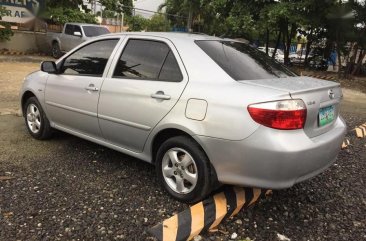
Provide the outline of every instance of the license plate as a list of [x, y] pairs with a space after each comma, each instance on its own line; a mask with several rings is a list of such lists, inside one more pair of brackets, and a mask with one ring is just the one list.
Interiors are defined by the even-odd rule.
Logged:
[[319, 111], [319, 126], [324, 126], [330, 123], [334, 120], [334, 115], [335, 111], [334, 110], [334, 106], [329, 106], [327, 107], [321, 108]]

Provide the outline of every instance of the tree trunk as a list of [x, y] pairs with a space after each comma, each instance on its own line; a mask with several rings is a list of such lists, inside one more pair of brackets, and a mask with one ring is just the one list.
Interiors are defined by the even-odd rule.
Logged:
[[192, 23], [193, 17], [192, 6], [190, 6], [189, 9], [188, 17], [187, 22], [187, 30], [188, 32], [192, 32]]
[[[286, 54], [286, 50], [287, 46], [286, 41], [287, 34], [287, 30], [285, 30], [282, 34], [282, 40], [283, 52], [285, 56]], [[286, 60], [284, 57], [284, 64], [286, 64]]]
[[276, 44], [274, 51], [272, 55], [273, 60], [274, 59], [278, 48], [280, 43], [281, 37], [281, 30], [279, 30]]
[[290, 31], [288, 31], [288, 27], [286, 27], [287, 31], [286, 38], [286, 45], [284, 58], [284, 62], [287, 66], [288, 65], [290, 64], [289, 53], [290, 55], [291, 43], [292, 37], [295, 35], [297, 26], [295, 26], [297, 25], [293, 23], [292, 22]]
[[351, 56], [348, 60], [346, 66], [346, 70], [344, 74], [346, 79], [347, 78], [348, 78], [351, 73], [353, 72], [356, 59], [358, 51], [358, 45], [356, 42], [351, 49], [352, 54]]
[[268, 56], [269, 42], [269, 30], [267, 27], [266, 32], [266, 53]]
[[304, 63], [305, 68], [308, 64], [308, 57], [310, 52], [310, 48], [312, 43], [312, 39], [313, 27], [312, 29], [311, 27], [310, 32], [308, 36], [308, 39], [306, 45], [306, 49]]
[[361, 68], [364, 57], [365, 59], [366, 54], [366, 50], [362, 50], [360, 53], [357, 63], [356, 67], [353, 70], [351, 74], [351, 75], [355, 75], [358, 74]]

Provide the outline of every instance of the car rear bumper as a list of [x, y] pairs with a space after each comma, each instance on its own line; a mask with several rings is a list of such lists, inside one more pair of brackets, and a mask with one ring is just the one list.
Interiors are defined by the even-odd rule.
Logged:
[[221, 183], [263, 188], [278, 189], [287, 188], [299, 182], [310, 178], [322, 172], [334, 162], [338, 154], [346, 132], [346, 126], [344, 121], [339, 117], [335, 122], [332, 129], [328, 132], [314, 138], [310, 138], [301, 130], [285, 131], [277, 130], [261, 126], [258, 130], [249, 137], [241, 141], [232, 141], [200, 136], [196, 136], [201, 143], [216, 171], [218, 179]]

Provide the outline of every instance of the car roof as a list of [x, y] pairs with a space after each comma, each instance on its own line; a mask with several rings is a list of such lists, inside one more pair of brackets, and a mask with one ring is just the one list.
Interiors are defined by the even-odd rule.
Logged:
[[[192, 33], [172, 32], [122, 32], [120, 33], [112, 33], [107, 35], [109, 36], [123, 36], [127, 35], [131, 36], [144, 36], [157, 37], [161, 37], [166, 38], [172, 40], [188, 40], [192, 41], [197, 40], [230, 40], [217, 37], [207, 35], [203, 34]], [[105, 36], [107, 36], [106, 35], [102, 35]], [[231, 40], [234, 41], [236, 40]]]
[[69, 22], [65, 24], [75, 25], [84, 26], [91, 26], [102, 27], [106, 27], [103, 25], [95, 24], [81, 23], [71, 22]]

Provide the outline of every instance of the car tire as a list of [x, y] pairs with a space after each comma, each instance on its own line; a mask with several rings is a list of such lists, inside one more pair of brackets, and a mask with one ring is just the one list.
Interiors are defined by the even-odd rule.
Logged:
[[61, 55], [61, 51], [59, 43], [55, 42], [52, 45], [52, 55], [55, 59], [59, 59], [57, 58], [61, 57], [62, 53]]
[[184, 136], [177, 136], [169, 139], [164, 142], [157, 151], [156, 160], [156, 170], [158, 179], [164, 189], [174, 198], [179, 201], [186, 203], [195, 203], [205, 198], [211, 191], [211, 180], [209, 159], [198, 144], [191, 138]]
[[24, 117], [26, 126], [28, 131], [33, 138], [40, 140], [48, 139], [51, 137], [52, 133], [52, 129], [49, 121], [39, 102], [36, 97], [30, 97], [26, 102], [23, 108]]

